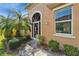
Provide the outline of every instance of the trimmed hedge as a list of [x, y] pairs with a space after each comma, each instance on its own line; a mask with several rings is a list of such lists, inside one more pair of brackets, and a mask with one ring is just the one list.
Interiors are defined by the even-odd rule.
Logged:
[[50, 40], [48, 45], [51, 50], [55, 52], [58, 52], [59, 50], [59, 43], [58, 42], [54, 40]]
[[25, 43], [31, 40], [31, 38], [28, 34], [26, 37], [18, 37], [20, 45], [21, 44]]
[[9, 43], [8, 41], [9, 45], [10, 50], [11, 49], [15, 49], [21, 46], [21, 44], [24, 44], [32, 39], [31, 38], [29, 35], [25, 37], [23, 37], [11, 38], [9, 38]]
[[13, 39], [9, 40], [9, 48], [11, 49], [15, 49], [19, 47], [20, 45], [19, 40], [15, 38], [11, 38]]
[[78, 48], [74, 47], [75, 46], [65, 44], [64, 47], [64, 53], [69, 56], [78, 56], [79, 55], [79, 51]]

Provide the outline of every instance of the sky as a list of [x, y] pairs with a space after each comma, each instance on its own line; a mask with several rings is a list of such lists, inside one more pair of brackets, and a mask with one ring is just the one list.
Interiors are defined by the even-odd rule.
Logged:
[[23, 14], [28, 14], [28, 11], [23, 8], [28, 4], [26, 3], [0, 3], [0, 15], [2, 15], [6, 16], [10, 14], [10, 10], [14, 10], [12, 9], [16, 10], [15, 9]]

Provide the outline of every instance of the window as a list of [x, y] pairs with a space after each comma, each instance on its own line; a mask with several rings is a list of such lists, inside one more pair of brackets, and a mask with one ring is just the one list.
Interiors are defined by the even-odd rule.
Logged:
[[32, 22], [39, 21], [40, 21], [40, 14], [39, 13], [35, 13], [32, 18]]
[[55, 11], [55, 15], [56, 27], [56, 33], [71, 34], [72, 34], [72, 6], [67, 6], [69, 7], [62, 8]]

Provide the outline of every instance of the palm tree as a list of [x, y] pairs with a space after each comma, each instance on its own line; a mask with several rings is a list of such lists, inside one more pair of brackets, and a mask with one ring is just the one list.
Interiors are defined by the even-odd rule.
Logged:
[[[8, 17], [6, 17], [2, 15], [0, 15], [0, 45], [4, 45], [2, 46], [7, 48], [8, 44], [7, 46], [8, 41], [8, 38], [10, 38], [11, 28], [11, 19]], [[6, 44], [6, 45], [3, 44], [7, 43]], [[2, 43], [2, 41], [3, 41], [3, 42]]]
[[11, 19], [10, 21], [9, 17], [6, 17], [2, 15], [0, 15], [1, 22], [0, 23], [1, 34], [3, 34], [4, 31], [4, 35], [7, 39], [8, 38], [11, 32], [10, 29], [11, 31], [11, 21], [10, 23]]
[[23, 15], [19, 12], [15, 10], [14, 12], [13, 10], [14, 16], [15, 14], [15, 19], [12, 21], [14, 21], [13, 24], [14, 22], [13, 27], [14, 25], [13, 29], [14, 27], [17, 31], [17, 35], [15, 36], [24, 36], [30, 29], [29, 23], [27, 18], [23, 17], [26, 15]]
[[4, 17], [6, 16], [0, 15], [1, 22], [0, 20], [0, 27], [2, 31], [2, 34], [4, 31], [4, 36], [7, 38], [13, 37], [17, 36], [15, 37], [25, 36], [30, 29], [29, 23], [27, 18], [23, 17], [25, 16], [23, 15], [19, 12], [15, 10], [13, 12], [12, 10], [12, 14], [15, 16], [10, 18], [10, 16]]

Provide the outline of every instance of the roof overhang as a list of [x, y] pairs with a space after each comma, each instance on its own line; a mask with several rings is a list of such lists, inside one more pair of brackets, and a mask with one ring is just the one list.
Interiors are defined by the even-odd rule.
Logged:
[[50, 3], [46, 5], [48, 6], [47, 7], [50, 9], [52, 9], [65, 4], [67, 3]]
[[[45, 3], [43, 4], [47, 4], [46, 5], [49, 9], [53, 9], [53, 8], [63, 5], [68, 3]], [[25, 7], [29, 10], [30, 10], [36, 6], [38, 6], [36, 5], [41, 3], [30, 3]]]

